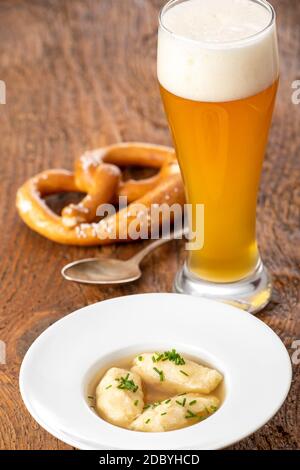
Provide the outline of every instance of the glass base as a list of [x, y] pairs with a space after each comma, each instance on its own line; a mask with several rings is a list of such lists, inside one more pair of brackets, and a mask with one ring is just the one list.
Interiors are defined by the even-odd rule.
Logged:
[[270, 276], [267, 270], [261, 261], [252, 275], [239, 281], [230, 283], [215, 283], [203, 280], [192, 274], [185, 264], [182, 270], [177, 273], [174, 283], [174, 292], [203, 297], [229, 304], [247, 311], [254, 314], [263, 309], [268, 303], [270, 299], [272, 291], [272, 285]]

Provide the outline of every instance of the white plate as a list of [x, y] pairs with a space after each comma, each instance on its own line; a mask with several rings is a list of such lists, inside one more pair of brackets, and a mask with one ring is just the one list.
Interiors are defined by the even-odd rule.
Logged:
[[[291, 364], [287, 351], [278, 336], [265, 324], [250, 314], [230, 306], [199, 298], [175, 294], [144, 294], [113, 299], [89, 306], [67, 316], [50, 327], [35, 341], [26, 354], [20, 372], [20, 388], [23, 399], [30, 413], [40, 425], [53, 435], [66, 443], [81, 449], [182, 449], [217, 449], [226, 447], [250, 435], [272, 418], [284, 402], [291, 384]], [[149, 350], [166, 350], [174, 347], [180, 352], [195, 356], [215, 366], [224, 374], [226, 386], [226, 398], [221, 408], [212, 416], [199, 424], [180, 430], [163, 433], [142, 433], [130, 431], [111, 425], [99, 418], [89, 406], [86, 396], [86, 387], [96, 370], [120, 357]]]

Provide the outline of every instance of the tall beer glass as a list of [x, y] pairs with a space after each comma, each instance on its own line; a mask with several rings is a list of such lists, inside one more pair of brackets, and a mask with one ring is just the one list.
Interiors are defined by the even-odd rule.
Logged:
[[204, 204], [204, 248], [189, 251], [187, 261], [175, 281], [175, 291], [204, 296], [231, 303], [255, 313], [266, 305], [271, 295], [271, 282], [259, 254], [256, 238], [256, 206], [261, 172], [278, 84], [279, 68], [275, 13], [271, 5], [264, 0], [170, 0], [162, 10], [159, 19], [158, 55], [158, 76], [162, 96], [185, 186], [187, 202], [192, 206], [192, 216], [189, 221], [191, 234], [195, 225], [196, 208], [198, 204]]

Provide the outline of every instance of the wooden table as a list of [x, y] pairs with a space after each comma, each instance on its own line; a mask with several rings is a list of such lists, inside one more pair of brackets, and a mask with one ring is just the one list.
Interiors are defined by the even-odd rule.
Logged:
[[[65, 263], [78, 258], [103, 253], [126, 258], [141, 248], [141, 244], [90, 249], [59, 246], [31, 232], [18, 218], [15, 208], [15, 192], [23, 181], [43, 169], [54, 167], [72, 168], [74, 159], [87, 149], [114, 142], [133, 140], [170, 144], [170, 138], [160, 100], [156, 78], [156, 42], [158, 10], [164, 2], [157, 0], [0, 0], [0, 79], [7, 83], [7, 105], [0, 105], [1, 158], [0, 163], [1, 186], [0, 301], [0, 339], [7, 344], [7, 365], [0, 365], [0, 449], [65, 449], [69, 448], [38, 426], [23, 406], [18, 387], [19, 367], [25, 352], [37, 336], [51, 324], [73, 310], [112, 297], [145, 292], [171, 292], [174, 274], [184, 259], [183, 243], [173, 242], [161, 248], [150, 257], [144, 267], [144, 275], [140, 281], [125, 287], [92, 287], [68, 283], [61, 278], [60, 270]], [[293, 340], [300, 339], [299, 265], [300, 163], [300, 107], [291, 103], [292, 81], [300, 78], [300, 2], [296, 0], [273, 0], [279, 16], [279, 32], [281, 48], [282, 78], [270, 145], [264, 167], [258, 211], [258, 233], [262, 255], [274, 277], [274, 293], [270, 305], [258, 316], [278, 333], [291, 353]], [[293, 385], [287, 401], [275, 418], [255, 434], [236, 445], [233, 449], [300, 449], [300, 365], [294, 365]]]

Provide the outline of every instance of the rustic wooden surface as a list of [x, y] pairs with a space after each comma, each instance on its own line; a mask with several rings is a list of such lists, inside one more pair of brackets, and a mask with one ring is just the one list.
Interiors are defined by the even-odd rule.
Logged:
[[[163, 0], [0, 0], [0, 78], [7, 84], [7, 105], [0, 105], [0, 175], [1, 181], [0, 290], [0, 339], [7, 343], [7, 365], [0, 365], [0, 449], [71, 449], [38, 426], [25, 409], [18, 390], [18, 376], [20, 364], [26, 351], [35, 338], [52, 323], [71, 311], [92, 303], [117, 296], [145, 292], [170, 292], [174, 274], [184, 258], [182, 244], [173, 242], [163, 247], [149, 258], [140, 281], [126, 287], [90, 287], [68, 283], [61, 278], [60, 269], [65, 263], [80, 257], [97, 255], [101, 250], [63, 247], [50, 242], [31, 232], [18, 218], [14, 205], [16, 189], [24, 180], [43, 169], [54, 167], [72, 168], [73, 159], [86, 149], [117, 141], [138, 140], [169, 144], [170, 138], [161, 105], [155, 74], [157, 14]], [[300, 163], [300, 107], [291, 103], [291, 81], [300, 78], [300, 0], [273, 0], [279, 16], [279, 33], [281, 46], [282, 76], [272, 135], [264, 168], [259, 205], [259, 238], [262, 254], [274, 277], [274, 294], [271, 304], [259, 316], [278, 333], [292, 354], [291, 343], [300, 338], [299, 301], [300, 273], [299, 265]], [[293, 385], [286, 403], [274, 419], [252, 436], [235, 445], [233, 449], [300, 449], [300, 366], [294, 366]], [[101, 249], [102, 253], [126, 258], [140, 248], [139, 244]]]

